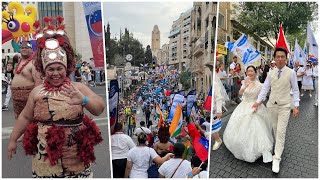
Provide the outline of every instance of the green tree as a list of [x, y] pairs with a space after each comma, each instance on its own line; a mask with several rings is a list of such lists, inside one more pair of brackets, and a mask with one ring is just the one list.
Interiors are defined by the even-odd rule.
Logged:
[[240, 11], [239, 22], [252, 32], [261, 37], [265, 37], [272, 44], [269, 38], [273, 37], [273, 38], [277, 39], [279, 29], [279, 25], [282, 23], [283, 30], [286, 35], [291, 34], [289, 35], [299, 34], [303, 33], [307, 27], [307, 23], [318, 19], [318, 6], [316, 2], [242, 2], [239, 7]]
[[106, 58], [106, 63], [109, 64], [111, 63], [110, 58], [110, 40], [111, 42], [110, 37], [110, 25], [108, 22], [107, 27], [107, 29], [105, 29], [105, 40], [106, 54], [105, 52]]
[[191, 72], [187, 70], [188, 71], [185, 71], [181, 72], [180, 77], [180, 83], [181, 83], [184, 90], [188, 90], [191, 86]]
[[143, 63], [144, 59], [144, 49], [142, 43], [138, 40], [134, 38], [132, 32], [131, 35], [129, 31], [126, 27], [125, 29], [125, 33], [123, 35], [120, 31], [120, 38], [118, 41], [116, 38], [112, 39], [110, 37], [109, 47], [109, 51], [107, 56], [109, 61], [108, 61], [110, 65], [124, 65], [126, 61], [125, 61], [125, 57], [127, 54], [131, 54], [133, 56], [133, 60], [131, 61], [131, 65], [138, 66]]

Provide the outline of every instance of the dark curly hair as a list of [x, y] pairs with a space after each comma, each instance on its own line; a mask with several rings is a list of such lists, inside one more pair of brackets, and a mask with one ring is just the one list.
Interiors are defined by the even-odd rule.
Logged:
[[52, 38], [56, 39], [61, 38], [65, 39], [64, 40], [64, 44], [60, 45], [66, 52], [67, 58], [67, 68], [66, 70], [67, 74], [67, 78], [75, 69], [75, 64], [76, 66], [75, 58], [75, 54], [71, 45], [69, 39], [66, 35], [54, 34], [56, 35], [50, 36], [45, 35], [41, 38], [37, 39], [37, 46], [36, 59], [34, 63], [35, 66], [37, 71], [40, 72], [42, 77], [45, 77], [45, 69], [43, 69], [43, 65], [41, 55], [41, 53], [43, 49], [39, 45], [41, 41], [46, 40]]
[[170, 128], [168, 124], [164, 124], [159, 128], [158, 132], [158, 136], [160, 143], [167, 143], [169, 141], [170, 135], [169, 128]]

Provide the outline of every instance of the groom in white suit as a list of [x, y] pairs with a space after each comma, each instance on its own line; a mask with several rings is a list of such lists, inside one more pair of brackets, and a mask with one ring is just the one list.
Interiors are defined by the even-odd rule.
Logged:
[[295, 71], [291, 69], [286, 66], [287, 60], [287, 50], [283, 48], [276, 48], [274, 53], [274, 57], [276, 64], [277, 68], [271, 71], [268, 75], [264, 83], [261, 91], [256, 102], [253, 106], [254, 109], [257, 109], [260, 104], [265, 100], [267, 93], [271, 90], [270, 96], [267, 104], [267, 108], [272, 120], [272, 123], [275, 140], [275, 146], [273, 160], [272, 171], [278, 174], [280, 167], [281, 156], [284, 149], [286, 130], [290, 116], [291, 106], [291, 101], [292, 101], [290, 93], [292, 88], [294, 106], [293, 113], [294, 117], [297, 118], [299, 114], [299, 90]]

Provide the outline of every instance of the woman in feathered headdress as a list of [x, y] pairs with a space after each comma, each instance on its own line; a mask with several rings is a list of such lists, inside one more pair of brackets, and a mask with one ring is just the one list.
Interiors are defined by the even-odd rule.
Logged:
[[33, 177], [92, 177], [92, 173], [90, 169], [91, 163], [95, 161], [94, 150], [94, 146], [102, 142], [100, 130], [92, 119], [85, 115], [83, 109], [87, 109], [90, 113], [97, 116], [101, 114], [105, 107], [103, 100], [86, 86], [80, 83], [73, 83], [69, 78], [70, 73], [74, 71], [75, 63], [74, 53], [62, 24], [63, 18], [57, 16], [56, 21], [58, 26], [54, 27], [51, 23], [53, 18], [46, 18], [44, 22], [48, 23], [46, 28], [37, 30], [37, 59], [35, 65], [37, 70], [41, 73], [44, 80], [43, 84], [36, 87], [31, 92], [26, 106], [20, 115], [11, 134], [8, 149], [8, 157], [10, 160], [17, 147], [17, 140], [24, 132], [23, 145], [27, 155], [32, 155], [32, 173]]

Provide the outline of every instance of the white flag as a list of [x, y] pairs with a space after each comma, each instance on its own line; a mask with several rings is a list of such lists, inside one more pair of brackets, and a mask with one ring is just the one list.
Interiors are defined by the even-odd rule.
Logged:
[[295, 41], [294, 56], [294, 62], [298, 61], [300, 65], [306, 65], [306, 56], [305, 54], [299, 45], [297, 41], [297, 38]]
[[309, 56], [314, 56], [317, 60], [318, 58], [318, 45], [315, 38], [310, 26], [309, 22], [308, 24], [307, 29], [307, 41], [309, 44]]
[[245, 66], [246, 66], [260, 59], [261, 58], [261, 54], [259, 52], [249, 41], [246, 35], [243, 34], [233, 45], [231, 52], [235, 54], [239, 57], [240, 57]]

